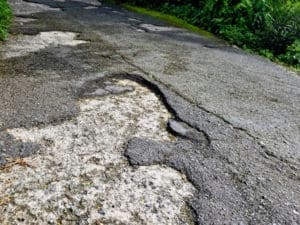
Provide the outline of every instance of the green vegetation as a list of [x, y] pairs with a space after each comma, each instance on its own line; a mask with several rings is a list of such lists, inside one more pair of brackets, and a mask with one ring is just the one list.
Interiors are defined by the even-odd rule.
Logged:
[[0, 40], [2, 40], [6, 37], [7, 31], [12, 15], [11, 10], [8, 5], [6, 0], [0, 0]]
[[155, 18], [160, 19], [167, 22], [172, 25], [179, 27], [185, 28], [193, 32], [198, 33], [202, 35], [214, 37], [213, 36], [211, 33], [204, 30], [198, 27], [191, 24], [186, 21], [175, 16], [174, 16], [156, 11], [140, 7], [128, 5], [129, 4], [123, 4], [123, 7], [131, 11], [132, 11], [143, 14], [149, 15]]
[[[134, 6], [125, 5], [127, 8], [137, 12], [147, 14], [166, 21], [174, 25], [186, 28], [198, 33], [203, 34], [202, 28], [220, 36], [230, 42], [248, 50], [256, 52], [269, 58], [274, 61], [281, 62], [294, 67], [300, 69], [300, 0], [167, 0], [163, 1], [155, 0], [150, 1], [142, 0], [119, 0], [120, 3], [127, 3]], [[141, 8], [136, 6], [146, 7], [147, 9]], [[148, 9], [156, 10], [154, 11]]]

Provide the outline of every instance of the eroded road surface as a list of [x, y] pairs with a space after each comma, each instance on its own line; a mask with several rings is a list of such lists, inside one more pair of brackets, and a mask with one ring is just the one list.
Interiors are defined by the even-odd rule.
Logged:
[[9, 38], [0, 47], [0, 224], [171, 224], [288, 224], [295, 225], [300, 223], [300, 78], [297, 74], [257, 56], [250, 55], [213, 37], [199, 36], [142, 15], [137, 14], [94, 0], [8, 0], [15, 15]]

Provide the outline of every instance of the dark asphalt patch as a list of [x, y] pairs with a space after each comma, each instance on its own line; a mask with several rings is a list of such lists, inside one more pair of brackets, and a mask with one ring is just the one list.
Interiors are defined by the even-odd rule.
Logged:
[[205, 132], [196, 130], [197, 129], [193, 128], [182, 122], [177, 121], [172, 119], [171, 118], [168, 122], [168, 127], [170, 131], [170, 132], [174, 133], [179, 136], [190, 140], [197, 144], [199, 146], [207, 146], [207, 148], [210, 144], [210, 140], [208, 136]]
[[[117, 78], [122, 76], [118, 75], [114, 75], [116, 76], [110, 75], [112, 76], [104, 76], [100, 78], [94, 79], [87, 81], [79, 88], [78, 92], [78, 96], [81, 98], [88, 97], [105, 96], [111, 94], [116, 95], [121, 94], [125, 94], [123, 93], [134, 91], [134, 87], [130, 86], [121, 86], [117, 84], [118, 79]], [[132, 80], [134, 79], [129, 79]]]
[[0, 116], [0, 130], [11, 128], [24, 127], [29, 128], [35, 126], [42, 126], [51, 123], [58, 123], [76, 116], [78, 112], [78, 108], [76, 104], [76, 99], [74, 96], [74, 90], [72, 87], [72, 82], [60, 80], [61, 81], [49, 81], [49, 79], [42, 78], [22, 77], [16, 77], [12, 78], [6, 78], [0, 79], [0, 87], [2, 94], [0, 101], [0, 105], [2, 106]]
[[40, 147], [38, 144], [27, 142], [23, 142], [19, 140], [17, 140], [11, 135], [5, 132], [0, 132], [0, 168], [7, 163], [16, 158], [23, 157], [27, 157], [31, 155], [35, 154], [39, 151]]

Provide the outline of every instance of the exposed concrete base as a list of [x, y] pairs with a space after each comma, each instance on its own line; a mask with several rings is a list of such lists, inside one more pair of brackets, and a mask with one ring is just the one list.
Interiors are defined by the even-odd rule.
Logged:
[[79, 102], [80, 116], [56, 126], [51, 125], [41, 128], [8, 130], [9, 134], [20, 140], [40, 145], [39, 154], [26, 158], [27, 167], [15, 166], [0, 174], [1, 187], [0, 192], [0, 199], [8, 199], [1, 208], [1, 224], [74, 224], [74, 220], [78, 224], [146, 224], [190, 224], [190, 215], [187, 215], [185, 201], [193, 195], [194, 189], [181, 174], [169, 168], [162, 166], [140, 167], [135, 169], [129, 166], [122, 153], [129, 137], [142, 137], [160, 140], [170, 141], [174, 138], [165, 129], [166, 122], [170, 115], [155, 95], [147, 89], [131, 81], [116, 81], [115, 86], [123, 87], [130, 86], [135, 90], [123, 94], [83, 99]]

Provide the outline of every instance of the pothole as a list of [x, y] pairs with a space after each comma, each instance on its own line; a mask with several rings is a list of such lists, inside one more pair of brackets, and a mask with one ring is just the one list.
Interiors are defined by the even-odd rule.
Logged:
[[131, 87], [132, 89], [117, 95], [111, 93], [101, 97], [85, 98], [78, 102], [81, 112], [78, 117], [58, 125], [52, 125], [42, 128], [8, 130], [9, 134], [24, 142], [32, 142], [41, 146], [40, 154], [23, 159], [28, 166], [22, 167], [17, 164], [7, 171], [0, 171], [0, 199], [4, 199], [0, 205], [0, 224], [134, 224], [190, 224], [189, 216], [186, 212], [186, 200], [192, 196], [195, 190], [191, 184], [186, 180], [185, 176], [170, 168], [158, 165], [154, 166], [133, 168], [128, 163], [124, 155], [124, 148], [129, 139], [136, 137], [165, 141], [171, 141], [175, 138], [166, 131], [166, 122], [171, 115], [160, 101], [157, 96], [146, 88], [130, 80], [113, 80], [115, 86]]
[[51, 32], [42, 32], [37, 35], [23, 35], [12, 37], [7, 41], [2, 49], [2, 56], [5, 58], [17, 57], [24, 56], [32, 52], [35, 52], [46, 48], [50, 46], [57, 46], [61, 45], [70, 46], [75, 46], [81, 44], [87, 43], [86, 41], [80, 40], [75, 40], [78, 34], [73, 32], [49, 31]]

